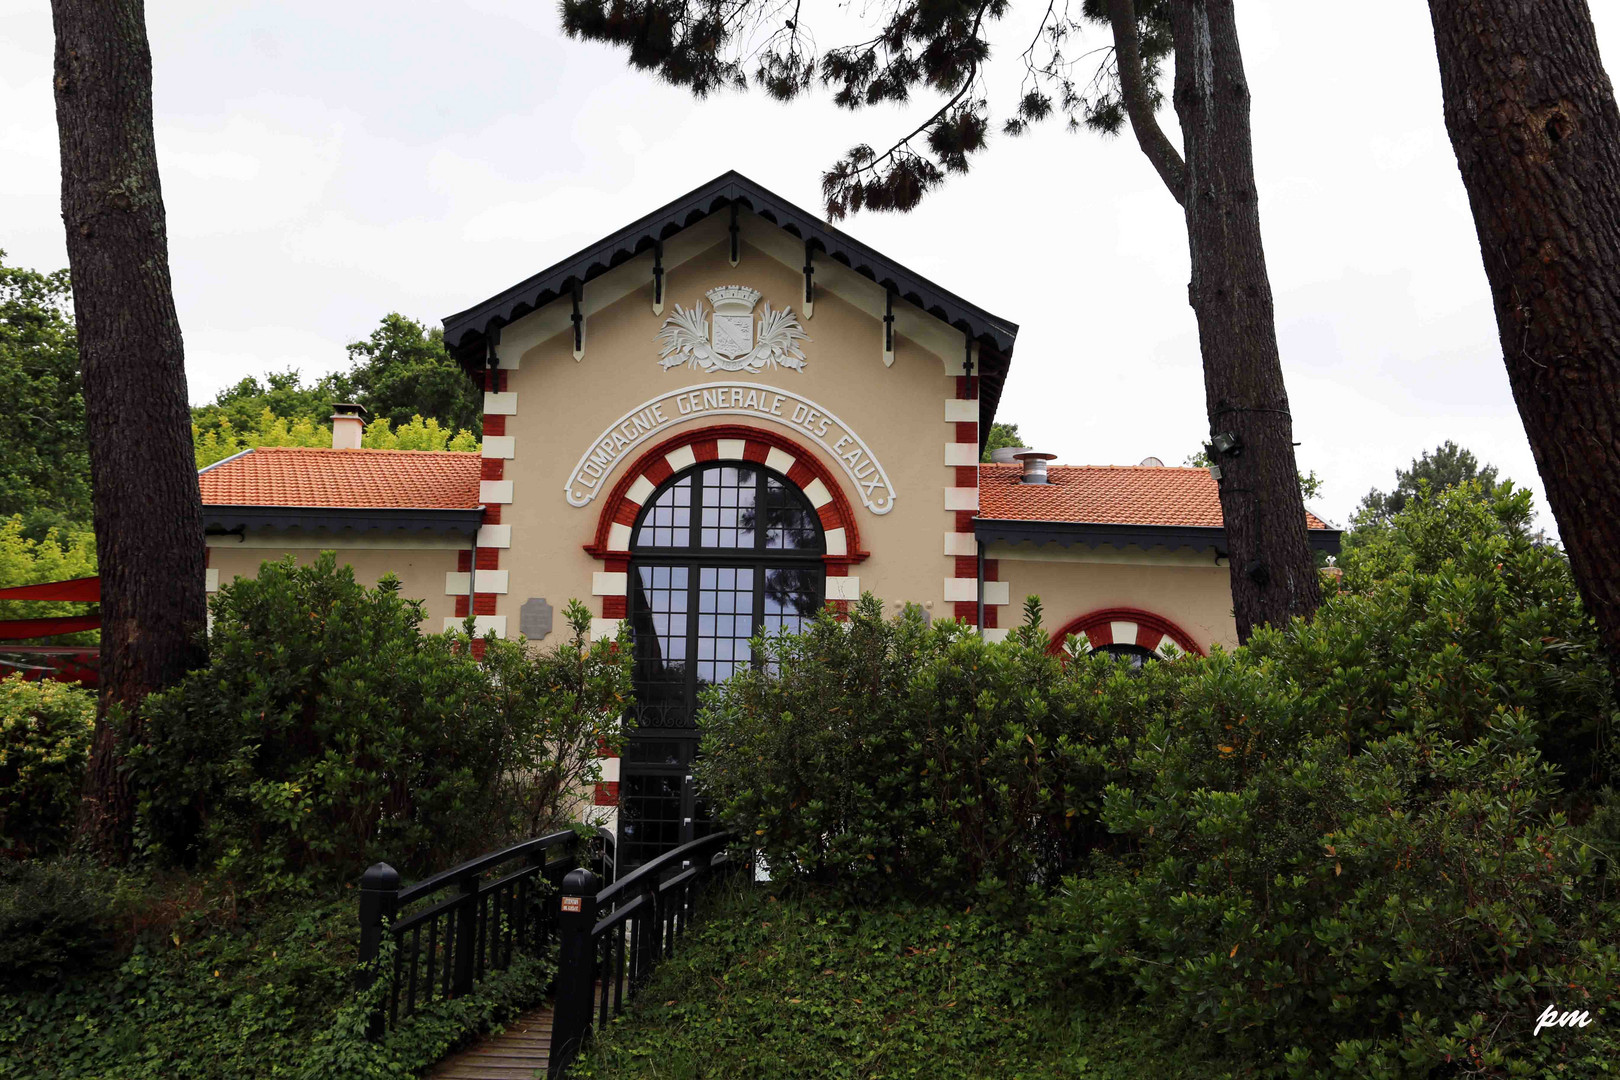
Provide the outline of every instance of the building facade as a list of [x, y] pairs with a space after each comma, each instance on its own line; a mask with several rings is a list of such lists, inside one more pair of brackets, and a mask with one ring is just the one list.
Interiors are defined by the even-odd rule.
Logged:
[[[358, 415], [335, 416], [332, 450], [251, 450], [201, 472], [209, 529], [210, 587], [290, 551], [334, 550], [366, 580], [394, 572], [407, 595], [424, 600], [433, 630], [474, 616], [481, 631], [545, 642], [568, 598], [590, 599], [598, 637], [628, 619], [635, 639], [637, 702], [626, 756], [608, 761], [595, 801], [618, 823], [630, 863], [693, 834], [703, 821], [690, 780], [697, 692], [751, 661], [748, 639], [760, 631], [792, 630], [826, 604], [842, 610], [869, 590], [895, 611], [907, 603], [1003, 637], [1027, 594], [1041, 595], [1051, 628], [1139, 661], [1172, 648], [1200, 652], [1235, 639], [1216, 484], [1205, 469], [1046, 466], [1045, 454], [981, 467], [979, 455], [1011, 367], [1017, 327], [932, 283], [732, 172], [494, 297], [444, 320], [450, 351], [486, 392], [481, 454], [361, 451]], [[1338, 534], [1311, 518], [1313, 543], [1332, 549]]]

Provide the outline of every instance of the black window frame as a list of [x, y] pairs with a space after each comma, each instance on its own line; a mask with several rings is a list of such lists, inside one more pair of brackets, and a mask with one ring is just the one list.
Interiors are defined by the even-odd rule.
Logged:
[[[632, 527], [627, 592], [627, 614], [634, 638], [643, 631], [639, 624], [645, 611], [640, 572], [643, 567], [687, 567], [686, 656], [681, 723], [648, 723], [647, 704], [639, 699], [626, 728], [634, 736], [648, 738], [691, 736], [696, 733], [699, 619], [702, 568], [729, 567], [753, 570], [751, 636], [760, 632], [766, 619], [765, 586], [769, 570], [813, 570], [813, 610], [819, 610], [826, 600], [826, 528], [803, 490], [778, 471], [752, 461], [706, 461], [689, 466], [664, 480], [643, 504]], [[729, 468], [754, 473], [755, 507], [768, 507], [769, 481], [780, 483], [788, 503], [804, 514], [814, 532], [814, 544], [806, 548], [772, 548], [765, 546], [771, 524], [767, 515], [761, 513], [755, 521], [752, 547], [704, 547], [702, 541], [705, 485], [702, 481], [703, 474]], [[691, 482], [687, 543], [679, 545], [641, 544], [642, 527], [665, 493], [689, 478]], [[644, 659], [638, 639], [633, 645], [637, 686], [642, 685]], [[660, 704], [665, 720], [670, 719], [669, 706]]]

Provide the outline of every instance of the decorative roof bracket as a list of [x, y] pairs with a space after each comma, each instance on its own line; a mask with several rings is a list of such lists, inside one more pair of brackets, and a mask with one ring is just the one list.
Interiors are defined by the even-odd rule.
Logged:
[[894, 292], [891, 288], [885, 291], [885, 314], [883, 318], [884, 328], [883, 362], [886, 367], [892, 367], [895, 358], [894, 351], [894, 317], [893, 308]]
[[577, 362], [582, 360], [584, 352], [585, 319], [582, 311], [583, 291], [583, 283], [577, 278], [573, 280], [571, 292], [572, 306], [571, 320], [573, 325], [573, 336], [574, 340], [573, 357]]
[[661, 315], [664, 305], [664, 277], [665, 273], [663, 265], [663, 244], [661, 240], [654, 243], [653, 286], [653, 297], [652, 310], [655, 315]]
[[812, 242], [807, 240], [805, 244], [804, 282], [805, 286], [803, 304], [805, 319], [813, 318], [814, 292], [814, 270], [813, 259], [814, 247]]

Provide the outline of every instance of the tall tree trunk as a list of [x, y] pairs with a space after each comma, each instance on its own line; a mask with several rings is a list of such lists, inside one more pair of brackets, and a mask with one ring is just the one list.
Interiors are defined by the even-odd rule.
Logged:
[[60, 143], [63, 208], [83, 377], [101, 590], [101, 699], [79, 822], [80, 837], [106, 859], [128, 856], [135, 800], [123, 766], [128, 744], [141, 738], [134, 710], [145, 694], [170, 684], [201, 659], [206, 615], [201, 507], [191, 442], [181, 334], [173, 301], [153, 129], [151, 60], [141, 0], [52, 0], [55, 35], [55, 94]]
[[1615, 678], [1620, 679], [1620, 420], [1620, 109], [1600, 59], [1590, 11], [1584, 0], [1429, 0], [1441, 75], [1445, 121], [1475, 220], [1510, 384], [1584, 602], [1597, 621]]
[[1312, 614], [1321, 602], [1320, 581], [1309, 543], [1294, 451], [1293, 428], [1276, 335], [1273, 300], [1262, 243], [1250, 124], [1250, 94], [1242, 61], [1232, 0], [1174, 0], [1170, 6], [1175, 59], [1174, 104], [1182, 128], [1185, 154], [1184, 188], [1181, 194], [1192, 262], [1189, 296], [1198, 324], [1211, 435], [1235, 435], [1238, 447], [1233, 453], [1211, 455], [1221, 471], [1220, 496], [1231, 567], [1231, 588], [1239, 641], [1246, 641], [1256, 627]]

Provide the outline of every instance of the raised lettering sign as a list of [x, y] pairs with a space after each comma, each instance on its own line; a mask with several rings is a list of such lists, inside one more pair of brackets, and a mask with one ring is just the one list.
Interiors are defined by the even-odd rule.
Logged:
[[737, 416], [772, 421], [819, 445], [847, 474], [862, 503], [875, 515], [891, 511], [896, 495], [884, 469], [861, 438], [833, 414], [815, 402], [789, 391], [755, 383], [712, 383], [684, 388], [656, 397], [631, 410], [612, 425], [584, 452], [564, 488], [570, 506], [585, 507], [600, 494], [617, 465], [632, 451], [666, 427], [680, 421], [706, 416]]

